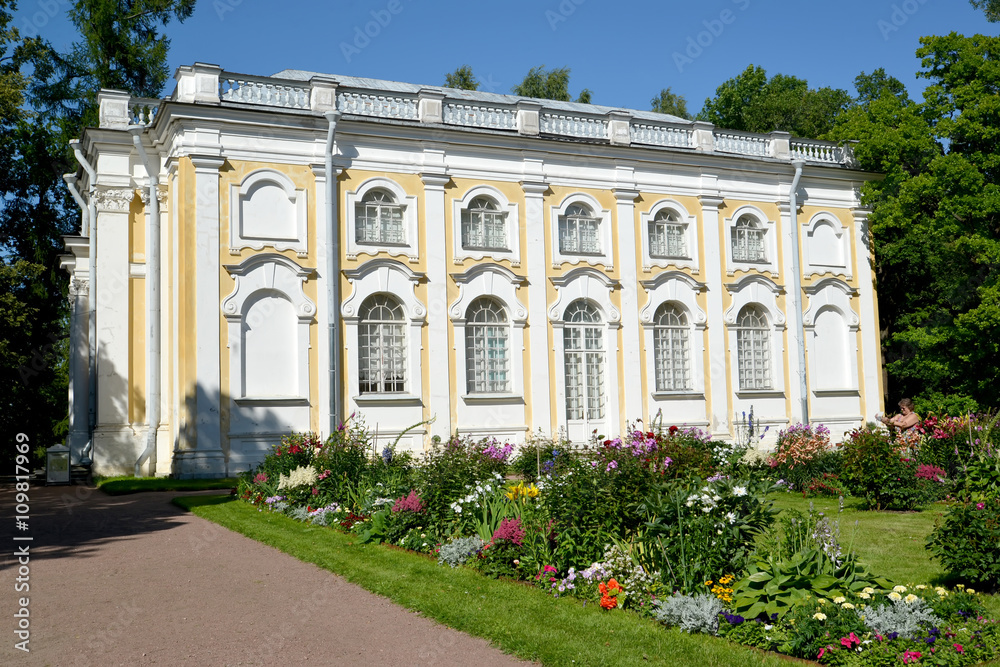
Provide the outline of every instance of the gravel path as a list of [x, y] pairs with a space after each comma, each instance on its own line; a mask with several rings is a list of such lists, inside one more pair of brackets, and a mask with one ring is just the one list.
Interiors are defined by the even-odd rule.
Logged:
[[[15, 531], [15, 492], [9, 485], [0, 490], [2, 554], [0, 576], [0, 665], [524, 665], [485, 642], [423, 618], [332, 574], [187, 513], [169, 503], [178, 493], [144, 493], [112, 497], [88, 487], [32, 487], [30, 494], [30, 523], [28, 532]], [[15, 649], [19, 598], [30, 597], [30, 654]], [[30, 592], [16, 592], [19, 565], [14, 549], [30, 544]], [[33, 541], [14, 541], [15, 532]]]

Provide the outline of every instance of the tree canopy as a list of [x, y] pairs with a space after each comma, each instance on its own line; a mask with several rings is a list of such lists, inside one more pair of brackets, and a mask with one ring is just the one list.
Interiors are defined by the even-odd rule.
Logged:
[[658, 95], [651, 99], [651, 110], [656, 112], [673, 115], [685, 119], [691, 119], [685, 98], [678, 94], [672, 93], [670, 87], [660, 90]]
[[[548, 70], [543, 65], [531, 69], [521, 83], [512, 88], [513, 94], [521, 96], [564, 101], [573, 101], [569, 91], [570, 68], [565, 67]], [[592, 94], [590, 90], [584, 88], [577, 97], [576, 102], [591, 103]]]
[[447, 87], [474, 91], [478, 90], [479, 84], [469, 65], [462, 65], [453, 72], [445, 75], [445, 86]]

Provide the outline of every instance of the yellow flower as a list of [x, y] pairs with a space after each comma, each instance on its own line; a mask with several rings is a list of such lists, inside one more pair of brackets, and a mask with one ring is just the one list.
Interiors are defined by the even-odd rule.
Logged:
[[866, 587], [863, 589], [863, 593], [868, 594], [873, 594], [876, 590], [870, 587]]
[[842, 596], [838, 596], [833, 599], [834, 604], [842, 604], [846, 602], [846, 598]]
[[866, 600], [871, 598], [870, 594], [867, 593], [862, 591], [862, 592], [858, 594], [858, 597]]
[[958, 584], [957, 583], [956, 588], [960, 589], [964, 589], [966, 587], [962, 584]]
[[922, 584], [920, 585], [915, 586], [915, 589], [919, 590], [923, 590], [927, 588], [927, 586]]
[[853, 604], [845, 602], [842, 606], [843, 609], [849, 609], [847, 610], [853, 609], [855, 608]]
[[970, 594], [975, 594], [975, 590], [971, 588], [967, 588], [969, 589], [966, 589], [966, 592]]
[[817, 603], [821, 605], [825, 605], [827, 601], [823, 598], [818, 598], [817, 601]]
[[908, 594], [904, 599], [904, 600], [907, 604], [911, 604], [919, 599], [916, 595], [912, 594]]
[[813, 618], [822, 621], [826, 620], [827, 616], [820, 612], [818, 612], [813, 615]]
[[895, 601], [898, 601], [902, 599], [900, 595], [896, 592], [895, 591], [888, 594], [888, 598]]
[[905, 586], [900, 585], [893, 587], [893, 592], [898, 593], [905, 593], [907, 589], [906, 588]]
[[935, 590], [938, 596], [943, 597], [947, 595], [947, 591], [942, 587], [936, 587]]
[[704, 585], [709, 586], [711, 586], [713, 582], [713, 580], [707, 580]]

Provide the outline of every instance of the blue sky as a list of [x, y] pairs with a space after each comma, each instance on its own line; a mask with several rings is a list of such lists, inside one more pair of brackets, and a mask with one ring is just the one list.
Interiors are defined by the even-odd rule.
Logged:
[[[919, 36], [951, 33], [998, 35], [1000, 24], [991, 24], [965, 0], [847, 0], [820, 2], [781, 0], [709, 0], [705, 2], [614, 2], [607, 0], [509, 0], [503, 3], [444, 0], [341, 0], [274, 3], [263, 0], [199, 0], [195, 14], [183, 24], [172, 23], [166, 30], [171, 39], [170, 68], [199, 61], [217, 64], [230, 72], [267, 75], [290, 68], [442, 86], [445, 74], [464, 64], [470, 65], [485, 90], [506, 94], [535, 65], [571, 67], [570, 92], [575, 95], [585, 86], [593, 92], [593, 103], [649, 110], [650, 99], [666, 86], [685, 97], [693, 114], [720, 84], [752, 64], [764, 67], [769, 75], [780, 73], [806, 79], [812, 87], [833, 86], [853, 92], [853, 77], [881, 66], [902, 81], [918, 99], [925, 82], [917, 79]], [[39, 33], [64, 48], [76, 38], [65, 16], [70, 0], [21, 0], [15, 22], [22, 32]]]

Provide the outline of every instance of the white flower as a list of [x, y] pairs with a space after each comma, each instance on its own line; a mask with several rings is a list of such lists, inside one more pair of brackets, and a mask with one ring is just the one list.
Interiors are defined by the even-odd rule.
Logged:
[[834, 603], [839, 605], [840, 604], [844, 604], [842, 603], [846, 602], [846, 598], [842, 596], [838, 596], [833, 599]]
[[893, 592], [898, 593], [905, 593], [907, 589], [906, 588], [905, 586], [900, 585], [893, 587]]
[[702, 510], [705, 513], [710, 513], [712, 509], [710, 506], [705, 506], [707, 507], [703, 507]]
[[737, 518], [735, 513], [733, 512], [729, 512], [726, 514], [726, 518], [730, 524], [733, 524]]
[[944, 588], [940, 587], [936, 587], [935, 590], [938, 596], [943, 597], [947, 595], [947, 591]]
[[915, 588], [917, 590], [923, 590], [927, 588], [927, 586], [922, 584], [918, 585], [916, 585]]
[[739, 497], [747, 495], [747, 491], [746, 487], [740, 486], [734, 486], [733, 489], [733, 495]]
[[904, 599], [904, 600], [907, 604], [911, 604], [919, 599], [916, 595], [912, 594], [908, 594]]
[[854, 609], [854, 605], [846, 602], [842, 604], [842, 608], [844, 609], [848, 609], [849, 610]]
[[865, 587], [862, 592], [869, 595], [874, 593], [875, 591], [876, 590], [870, 587]]
[[814, 619], [822, 621], [826, 620], [827, 616], [821, 612], [818, 612], [813, 615]]
[[870, 599], [871, 595], [867, 593], [862, 591], [861, 593], [858, 593], [858, 597], [865, 600]]
[[900, 595], [896, 592], [895, 591], [888, 594], [888, 598], [894, 601], [898, 601], [902, 599]]
[[694, 500], [691, 498], [690, 498], [686, 501], [685, 505], [688, 507], [690, 507], [694, 504]]

